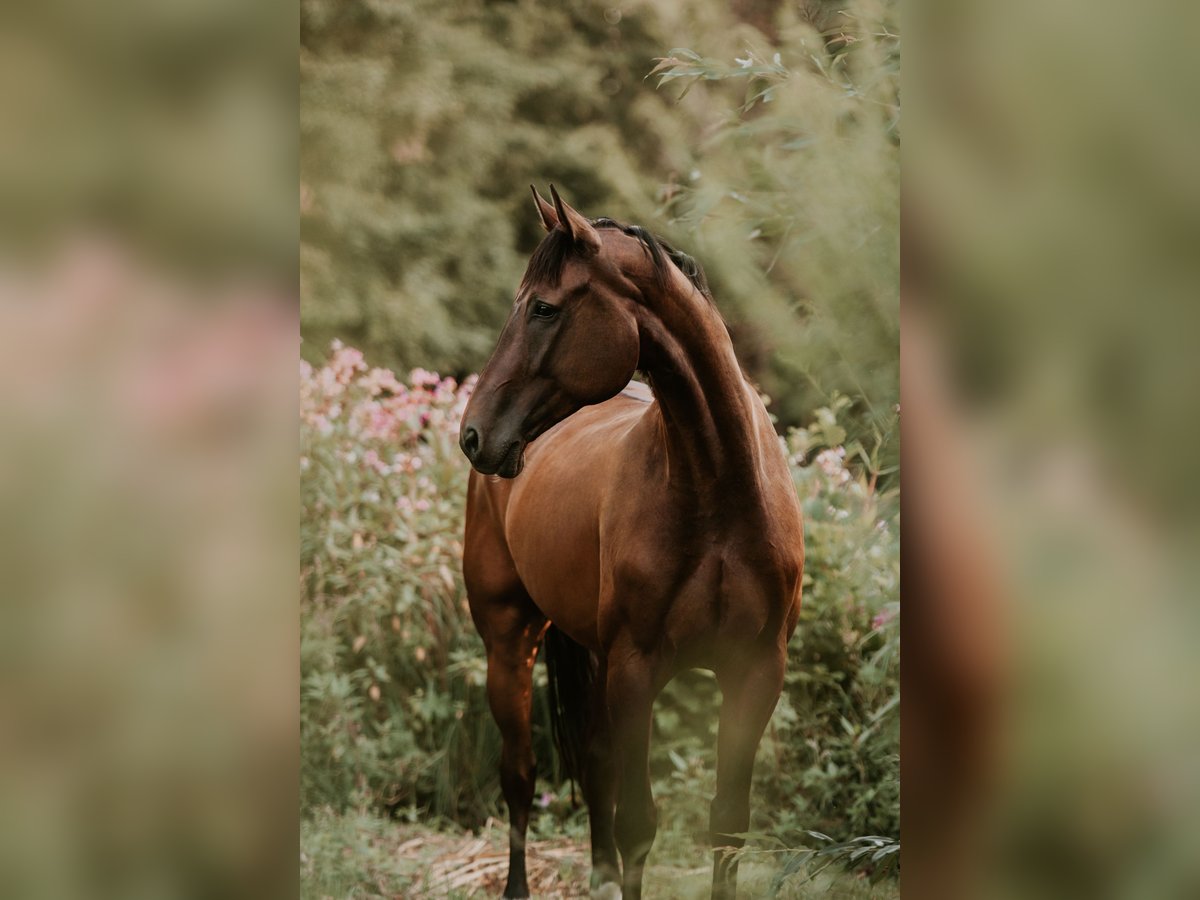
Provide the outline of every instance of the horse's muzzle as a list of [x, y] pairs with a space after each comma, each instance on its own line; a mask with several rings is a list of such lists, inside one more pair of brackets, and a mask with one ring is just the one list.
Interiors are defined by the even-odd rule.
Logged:
[[483, 440], [475, 426], [465, 426], [460, 435], [460, 448], [477, 471], [485, 475], [498, 475], [505, 478], [515, 477], [522, 470], [525, 441], [520, 439], [514, 440], [505, 445], [502, 454], [490, 453], [485, 449]]
[[478, 432], [474, 427], [468, 426], [462, 432], [460, 436], [460, 448], [474, 466], [480, 447], [480, 440]]

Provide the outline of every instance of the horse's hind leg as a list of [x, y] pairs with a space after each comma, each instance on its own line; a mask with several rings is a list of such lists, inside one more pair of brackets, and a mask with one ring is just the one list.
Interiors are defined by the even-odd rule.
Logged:
[[596, 900], [620, 897], [620, 870], [614, 834], [616, 767], [610, 732], [608, 710], [606, 700], [606, 667], [603, 662], [597, 675], [592, 700], [591, 720], [594, 730], [588, 747], [582, 786], [589, 816], [592, 860], [591, 893]]
[[738, 862], [728, 856], [729, 851], [741, 847], [745, 840], [728, 836], [746, 832], [749, 826], [750, 810], [749, 798], [754, 760], [761, 737], [776, 705], [782, 689], [785, 658], [782, 648], [772, 647], [765, 650], [755, 649], [743, 662], [717, 673], [723, 696], [719, 725], [717, 771], [717, 791], [710, 808], [710, 826], [713, 836], [714, 854], [713, 899], [718, 900], [735, 900]]
[[488, 663], [487, 694], [491, 710], [503, 738], [500, 770], [502, 791], [509, 811], [510, 829], [510, 864], [504, 898], [529, 897], [526, 875], [525, 840], [535, 786], [536, 773], [531, 734], [532, 671], [545, 620], [522, 590], [502, 599], [493, 599], [485, 604], [473, 604], [476, 620], [486, 645]]

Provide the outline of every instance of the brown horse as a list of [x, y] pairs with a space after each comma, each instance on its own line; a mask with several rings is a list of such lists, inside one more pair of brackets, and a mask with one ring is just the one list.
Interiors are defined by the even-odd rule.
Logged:
[[[467, 503], [464, 573], [473, 618], [487, 649], [489, 703], [502, 734], [501, 783], [510, 814], [510, 867], [505, 897], [527, 897], [524, 842], [536, 777], [531, 741], [531, 672], [543, 635], [554, 694], [556, 737], [568, 765], [578, 771], [591, 825], [593, 896], [640, 898], [644, 864], [658, 827], [647, 767], [653, 702], [664, 685], [683, 668], [708, 668], [721, 687], [716, 794], [710, 809], [714, 848], [713, 897], [734, 898], [737, 864], [726, 852], [748, 828], [751, 774], [757, 747], [782, 689], [787, 643], [798, 618], [803, 560], [802, 518], [786, 460], [763, 403], [739, 368], [727, 330], [695, 262], [639, 228], [582, 217], [552, 190], [553, 205], [533, 193], [547, 235], [532, 256], [506, 324], [463, 417], [461, 447], [473, 465]], [[629, 380], [643, 371], [653, 392]]]

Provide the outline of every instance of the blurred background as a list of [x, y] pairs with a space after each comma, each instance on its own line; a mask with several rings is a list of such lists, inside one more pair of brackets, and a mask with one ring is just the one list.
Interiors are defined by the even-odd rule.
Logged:
[[1197, 426], [1200, 173], [1197, 169], [1197, 56], [1186, 47], [1200, 12], [1193, 4], [1154, 1], [1136, 8], [1065, 0], [1053, 3], [927, 2], [909, 5], [905, 32], [916, 40], [906, 74], [910, 111], [905, 156], [903, 363], [905, 532], [904, 889], [920, 897], [1184, 897], [1200, 891], [1200, 712], [1192, 686], [1200, 682], [1197, 641]]
[[297, 827], [296, 538], [297, 168], [294, 6], [272, 3], [119, 0], [103, 4], [51, 0], [35, 4], [6, 4], [0, 15], [0, 587], [0, 896], [21, 898], [237, 896], [295, 896]]
[[[623, 217], [661, 232], [705, 263], [748, 370], [772, 397], [806, 504], [816, 558], [796, 678], [757, 771], [770, 816], [745, 863], [756, 885], [795, 891], [896, 892], [890, 874], [872, 886], [860, 860], [894, 847], [893, 650], [905, 639], [903, 893], [917, 897], [1193, 897], [1198, 891], [1196, 504], [1197, 89], [1194, 4], [911, 2], [905, 7], [910, 115], [904, 164], [904, 374], [907, 611], [895, 627], [897, 441], [894, 434], [896, 297], [895, 72], [899, 41], [894, 6], [807, 3], [276, 5], [56, 1], [5, 7], [0, 35], [0, 643], [0, 894], [25, 897], [296, 896], [393, 895], [460, 875], [490, 866], [488, 768], [460, 765], [464, 748], [488, 746], [466, 731], [474, 660], [467, 631], [434, 630], [458, 600], [451, 495], [423, 467], [460, 465], [444, 440], [536, 236], [523, 191], [552, 180], [587, 214]], [[698, 679], [664, 699], [655, 788], [665, 807], [661, 862], [693, 852], [706, 798], [706, 685]], [[577, 873], [569, 790], [546, 768], [545, 833], [565, 834], [537, 863], [548, 885]], [[811, 870], [865, 849], [845, 876]], [[297, 151], [296, 39], [299, 19], [302, 154]], [[297, 398], [297, 297], [305, 324]], [[325, 458], [324, 475], [296, 480]]]

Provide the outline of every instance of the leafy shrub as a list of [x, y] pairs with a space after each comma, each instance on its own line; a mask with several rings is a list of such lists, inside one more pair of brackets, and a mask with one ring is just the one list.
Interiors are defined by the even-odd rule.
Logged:
[[[319, 369], [301, 363], [302, 804], [305, 809], [376, 809], [411, 819], [443, 819], [473, 826], [502, 811], [497, 772], [499, 738], [484, 696], [485, 661], [467, 610], [460, 574], [462, 518], [468, 468], [457, 447], [457, 426], [471, 388], [418, 369], [402, 384], [389, 370], [368, 369], [359, 351], [336, 344], [327, 364]], [[806, 519], [806, 584], [801, 622], [793, 641], [785, 691], [759, 753], [752, 828], [796, 845], [811, 828], [840, 835], [898, 835], [898, 504], [896, 494], [876, 492], [873, 457], [846, 439], [838, 420], [847, 402], [837, 398], [808, 429], [792, 431], [786, 443]], [[656, 794], [666, 807], [664, 848], [707, 830], [707, 803], [712, 794], [717, 694], [710, 674], [685, 673], [665, 691], [656, 709], [653, 761]], [[542, 689], [535, 691], [535, 743], [545, 788], [535, 807], [534, 830], [582, 829], [581, 817], [554, 766]]]
[[[585, 214], [625, 219], [660, 233], [702, 261], [729, 323], [741, 362], [774, 398], [781, 421], [800, 424], [836, 390], [862, 399], [856, 419], [889, 409], [897, 394], [899, 243], [899, 48], [896, 0], [779, 4], [778, 43], [770, 45], [727, 4], [616, 4], [603, 0], [545, 4], [420, 1], [400, 4], [358, 0], [305, 0], [301, 5], [300, 269], [305, 356], [313, 362], [333, 336], [351, 341], [382, 365], [407, 368], [417, 363], [460, 375], [480, 368], [493, 345], [530, 252], [542, 237], [526, 186], [554, 182]], [[704, 53], [666, 49], [686, 42]], [[696, 82], [681, 102], [677, 86]], [[657, 57], [668, 63], [648, 79]]]
[[417, 809], [451, 817], [475, 818], [495, 808], [494, 792], [481, 764], [496, 752], [482, 695], [483, 664], [470, 640], [459, 573], [461, 520], [466, 478], [454, 432], [470, 389], [416, 370], [407, 386], [399, 383], [389, 370], [367, 369], [359, 351], [336, 344], [329, 363], [318, 371], [301, 362], [301, 455], [303, 515], [301, 520], [303, 803], [364, 803], [394, 810]]
[[887, 0], [834, 0], [810, 17], [783, 14], [777, 42], [739, 35], [732, 40], [706, 36], [702, 54], [680, 46], [660, 57], [652, 72], [662, 93], [693, 101], [698, 93], [721, 114], [696, 144], [694, 168], [665, 191], [665, 212], [690, 232], [686, 244], [722, 281], [719, 295], [740, 339], [738, 353], [754, 376], [777, 400], [774, 411], [787, 423], [803, 422], [838, 391], [855, 397], [854, 409], [842, 413], [843, 422], [854, 436], [863, 437], [886, 422], [898, 397], [900, 218], [900, 45], [897, 3]]
[[426, 365], [457, 374], [476, 370], [486, 360], [529, 254], [542, 236], [527, 186], [555, 182], [581, 210], [652, 224], [655, 191], [669, 169], [688, 165], [681, 113], [643, 78], [669, 33], [652, 4], [640, 4], [613, 15], [613, 3], [594, 0], [542, 5], [434, 0], [382, 4], [373, 0], [304, 0], [300, 9], [302, 323], [311, 342], [304, 354], [324, 348], [332, 337], [348, 339], [384, 366]]

